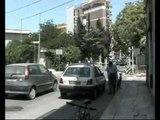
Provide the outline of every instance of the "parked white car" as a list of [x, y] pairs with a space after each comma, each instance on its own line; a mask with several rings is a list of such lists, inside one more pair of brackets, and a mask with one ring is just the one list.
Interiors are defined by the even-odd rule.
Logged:
[[103, 92], [105, 89], [106, 84], [106, 80], [104, 75], [97, 66], [92, 65], [94, 64], [84, 63], [78, 63], [70, 65], [65, 69], [65, 70], [61, 77], [59, 81], [59, 87], [60, 93], [62, 98], [68, 94], [66, 93], [80, 93], [87, 94], [93, 99], [95, 99], [96, 98], [98, 93], [101, 92]]

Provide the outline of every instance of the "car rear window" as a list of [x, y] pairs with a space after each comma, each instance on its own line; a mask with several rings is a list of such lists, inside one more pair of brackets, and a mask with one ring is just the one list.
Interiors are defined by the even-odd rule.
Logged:
[[9, 75], [13, 74], [11, 75], [24, 75], [25, 71], [25, 67], [23, 66], [6, 66], [5, 70], [5, 74]]
[[69, 67], [65, 72], [63, 76], [73, 76], [86, 77], [90, 77], [90, 68], [88, 67]]

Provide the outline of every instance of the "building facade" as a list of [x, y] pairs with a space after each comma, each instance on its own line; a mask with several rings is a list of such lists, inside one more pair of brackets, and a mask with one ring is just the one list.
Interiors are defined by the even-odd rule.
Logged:
[[146, 79], [147, 85], [150, 89], [153, 94], [153, 95], [155, 99], [155, 0], [145, 0], [145, 4], [146, 16], [147, 20], [146, 18], [147, 28], [146, 32], [147, 42], [147, 69], [148, 67], [147, 72], [147, 81]]
[[[67, 10], [67, 32], [73, 32], [76, 25], [76, 23], [78, 16], [79, 16], [84, 26], [85, 25], [88, 29], [88, 25], [89, 25], [89, 29], [91, 27], [96, 27], [96, 23], [98, 19], [100, 19], [102, 26], [106, 29], [111, 21], [110, 0], [89, 0], [86, 2], [81, 4], [81, 5], [77, 7], [71, 6], [73, 7], [68, 7]], [[91, 24], [88, 24], [89, 22]]]
[[59, 28], [62, 32], [66, 32], [66, 24], [62, 23], [63, 24], [58, 24], [57, 27], [58, 30]]
[[28, 37], [30, 36], [28, 35], [32, 32], [28, 30], [13, 29], [6, 29], [5, 32], [5, 45], [6, 47], [8, 43], [13, 40], [22, 40]]

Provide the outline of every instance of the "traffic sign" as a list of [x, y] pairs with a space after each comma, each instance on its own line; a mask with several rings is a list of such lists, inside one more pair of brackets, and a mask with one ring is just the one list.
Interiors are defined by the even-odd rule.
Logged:
[[56, 55], [62, 55], [63, 52], [62, 49], [56, 49]]

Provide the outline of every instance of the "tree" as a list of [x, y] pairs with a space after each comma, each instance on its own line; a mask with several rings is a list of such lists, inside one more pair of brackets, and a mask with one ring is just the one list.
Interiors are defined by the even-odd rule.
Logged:
[[6, 64], [17, 63], [22, 63], [27, 61], [28, 60], [32, 62], [34, 57], [33, 54], [34, 54], [34, 50], [32, 45], [29, 45], [18, 40], [13, 40], [12, 42], [8, 43], [7, 47], [6, 48], [5, 54], [6, 58]]
[[113, 35], [116, 42], [115, 46], [114, 44], [114, 49], [115, 51], [119, 51], [121, 49], [123, 53], [127, 54], [128, 52], [128, 47], [135, 46], [133, 47], [138, 47], [138, 48], [145, 44], [145, 33], [146, 25], [144, 24], [145, 18], [144, 4], [143, 1], [138, 1], [134, 3], [130, 3], [132, 2], [126, 4], [125, 8], [121, 11], [117, 17], [116, 21], [112, 27], [113, 27]]
[[86, 55], [88, 58], [91, 57], [95, 60], [97, 60], [99, 55], [99, 50], [101, 43], [101, 38], [99, 37], [99, 33], [97, 29], [93, 28], [92, 29], [91, 27], [90, 32], [86, 33], [84, 36], [84, 41], [83, 48], [87, 49], [86, 50], [85, 53], [86, 51]]
[[104, 28], [105, 27], [103, 27], [101, 22], [99, 18], [96, 23], [97, 33], [99, 37], [98, 40], [99, 38], [98, 46], [99, 46], [98, 50], [99, 48], [99, 52], [102, 56], [102, 61], [104, 64], [104, 59], [106, 58], [107, 54], [105, 40], [105, 36], [106, 32]]
[[82, 60], [87, 57], [88, 57], [88, 52], [87, 51], [88, 49], [85, 45], [84, 35], [86, 34], [86, 29], [84, 25], [83, 25], [79, 16], [78, 16], [77, 20], [77, 24], [74, 31], [74, 38], [76, 42], [76, 46], [79, 47], [80, 50], [82, 55], [81, 60]]
[[47, 58], [51, 61], [51, 67], [57, 70], [59, 69], [59, 65], [60, 65], [60, 69], [63, 70], [64, 70], [65, 66], [67, 62], [74, 63], [78, 62], [80, 59], [81, 54], [79, 48], [71, 45], [67, 46], [69, 47], [62, 48], [63, 52], [63, 54], [61, 55], [56, 55], [56, 54], [55, 50], [54, 52], [48, 51], [46, 54]]
[[67, 46], [69, 47], [64, 48], [64, 56], [63, 54], [65, 61], [66, 59], [65, 63], [70, 62], [75, 63], [79, 61], [81, 56], [81, 54], [79, 48], [71, 45]]
[[[104, 29], [101, 24], [100, 19], [98, 21], [97, 19], [96, 28], [91, 27], [89, 21], [87, 26], [88, 31], [86, 33], [85, 27], [81, 22], [80, 18], [78, 16], [77, 24], [77, 28], [75, 32], [75, 40], [77, 41], [77, 45], [80, 49], [82, 54], [82, 57], [83, 59], [87, 57], [87, 58], [91, 57], [95, 60], [99, 60], [98, 59], [100, 53], [100, 49], [103, 53], [102, 52], [103, 58], [104, 60], [104, 53], [102, 49], [104, 49]], [[89, 16], [88, 17], [89, 19]]]
[[[6, 49], [6, 62], [9, 63], [21, 62], [25, 62], [28, 60], [31, 62], [33, 62], [34, 56], [34, 51], [37, 59], [38, 45], [33, 45], [32, 43], [33, 41], [37, 41], [39, 40], [39, 33], [31, 33], [29, 37], [22, 41], [16, 40], [12, 40], [14, 41], [9, 44]], [[40, 37], [41, 38], [40, 45], [41, 48], [46, 48], [49, 50], [54, 50], [56, 49], [68, 47], [70, 45], [74, 46], [75, 44], [74, 38], [72, 34], [70, 32], [69, 34], [65, 33], [58, 29], [57, 29], [56, 25], [49, 21], [46, 22], [40, 25], [41, 28], [40, 33], [41, 36]], [[45, 55], [47, 56], [45, 57], [49, 58], [53, 58], [49, 60], [52, 62], [51, 63], [57, 62], [58, 60], [58, 58], [53, 55], [55, 54], [50, 53]], [[49, 56], [50, 54], [51, 56], [51, 57]], [[35, 52], [34, 50], [35, 47]], [[54, 63], [53, 65], [55, 65]]]
[[63, 32], [59, 29], [58, 29], [56, 25], [49, 21], [45, 22], [45, 23], [40, 25], [41, 31], [40, 30], [41, 36], [41, 47], [43, 47], [49, 49], [57, 49], [63, 47], [65, 47], [71, 44], [71, 45], [75, 45], [74, 38], [73, 40], [73, 36], [72, 34], [68, 34]]
[[105, 31], [103, 26], [102, 25], [101, 21], [100, 20], [99, 18], [96, 23], [96, 28], [100, 30], [102, 32], [104, 32]]

